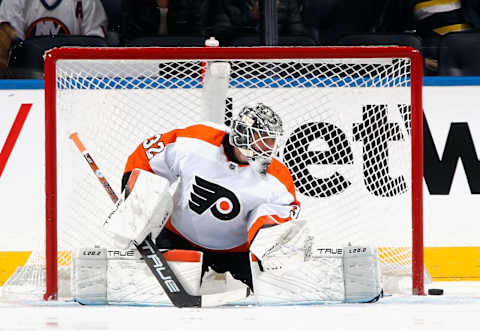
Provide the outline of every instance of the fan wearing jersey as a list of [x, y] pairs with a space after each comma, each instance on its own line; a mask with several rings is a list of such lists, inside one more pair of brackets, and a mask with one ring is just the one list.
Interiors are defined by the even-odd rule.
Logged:
[[258, 231], [263, 228], [281, 224], [289, 221], [297, 214], [300, 205], [296, 198], [294, 185], [290, 170], [275, 157], [283, 130], [281, 118], [268, 106], [260, 103], [250, 106], [245, 106], [232, 121], [231, 127], [207, 122], [201, 123], [159, 134], [144, 141], [128, 158], [122, 182], [122, 187], [129, 187], [128, 183], [132, 173], [138, 169], [153, 173], [166, 179], [171, 184], [178, 182], [173, 198], [173, 206], [171, 214], [156, 240], [158, 248], [192, 249], [202, 251], [204, 256], [202, 274], [210, 268], [218, 273], [230, 272], [234, 278], [240, 280], [252, 288], [249, 249]]
[[12, 41], [18, 40], [19, 41], [38, 36], [75, 35], [106, 37], [107, 19], [105, 11], [100, 0], [3, 0], [0, 5], [0, 67], [6, 68], [8, 57], [8, 51], [11, 45]]

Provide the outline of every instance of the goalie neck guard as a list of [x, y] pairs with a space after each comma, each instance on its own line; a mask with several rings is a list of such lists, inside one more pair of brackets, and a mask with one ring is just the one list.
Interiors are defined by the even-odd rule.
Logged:
[[283, 128], [282, 121], [279, 115], [274, 112], [271, 108], [261, 103], [244, 106], [236, 118], [232, 121], [230, 139], [230, 144], [238, 148], [248, 158], [250, 162], [261, 162], [266, 168], [270, 163], [272, 158], [277, 152], [280, 139], [283, 133]]

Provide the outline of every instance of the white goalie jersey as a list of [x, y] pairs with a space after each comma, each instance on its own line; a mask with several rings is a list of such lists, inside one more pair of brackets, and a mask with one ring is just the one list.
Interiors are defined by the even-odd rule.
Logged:
[[180, 179], [173, 198], [174, 202], [173, 212], [166, 228], [180, 235], [195, 245], [208, 249], [222, 251], [249, 251], [249, 246], [259, 229], [266, 224], [280, 224], [289, 221], [297, 212], [300, 205], [296, 198], [292, 177], [288, 168], [276, 159], [269, 165], [265, 176], [261, 176], [249, 165], [238, 164], [230, 161], [225, 150], [228, 139], [228, 127], [210, 123], [203, 123], [157, 135], [144, 141], [129, 158], [125, 170], [125, 174], [136, 168], [149, 171], [166, 178], [172, 183]]
[[18, 38], [23, 40], [27, 38], [38, 36], [73, 35], [80, 35], [106, 37], [107, 19], [104, 8], [99, 0], [3, 0], [0, 6], [0, 23], [8, 22], [15, 29]]

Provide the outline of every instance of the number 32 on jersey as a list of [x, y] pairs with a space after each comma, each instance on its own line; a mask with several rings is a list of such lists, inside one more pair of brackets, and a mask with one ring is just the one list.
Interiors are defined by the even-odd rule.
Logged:
[[161, 139], [161, 135], [159, 134], [151, 138], [146, 139], [142, 144], [142, 145], [145, 150], [146, 156], [148, 160], [150, 160], [157, 154], [162, 152], [165, 148], [165, 146], [163, 142], [159, 141]]

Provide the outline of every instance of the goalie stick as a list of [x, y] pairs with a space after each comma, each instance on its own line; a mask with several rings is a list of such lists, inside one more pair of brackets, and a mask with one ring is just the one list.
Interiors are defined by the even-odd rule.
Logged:
[[[185, 289], [174, 272], [170, 267], [165, 258], [156, 247], [150, 235], [140, 244], [135, 246], [170, 300], [175, 307], [206, 307], [217, 306], [246, 298], [250, 293], [249, 287], [216, 294], [211, 294], [198, 296], [189, 294]], [[108, 194], [113, 202], [117, 203], [119, 199], [93, 159], [79, 138], [78, 133], [74, 132], [69, 136], [73, 141]]]

